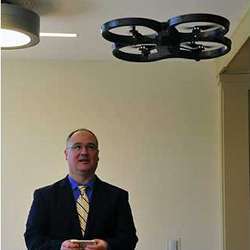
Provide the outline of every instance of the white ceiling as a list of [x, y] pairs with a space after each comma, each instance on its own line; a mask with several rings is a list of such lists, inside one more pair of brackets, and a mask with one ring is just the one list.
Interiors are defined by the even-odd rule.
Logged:
[[12, 51], [2, 51], [3, 58], [16, 59], [48, 59], [71, 60], [118, 60], [113, 58], [111, 48], [111, 43], [103, 39], [100, 32], [100, 28], [103, 23], [113, 19], [125, 17], [143, 17], [157, 20], [161, 22], [166, 21], [173, 16], [191, 13], [208, 13], [221, 15], [229, 19], [231, 24], [229, 36], [238, 24], [249, 6], [250, 0], [188, 0], [184, 1], [176, 0], [124, 0], [122, 1], [116, 0], [24, 0], [19, 0], [40, 14], [40, 32], [69, 32], [78, 33], [79, 38], [49, 38], [41, 37], [39, 44], [31, 48]]

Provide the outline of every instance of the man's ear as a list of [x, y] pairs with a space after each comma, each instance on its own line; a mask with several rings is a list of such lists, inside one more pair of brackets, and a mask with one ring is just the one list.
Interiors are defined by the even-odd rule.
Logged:
[[65, 160], [67, 160], [67, 150], [66, 149], [64, 150]]

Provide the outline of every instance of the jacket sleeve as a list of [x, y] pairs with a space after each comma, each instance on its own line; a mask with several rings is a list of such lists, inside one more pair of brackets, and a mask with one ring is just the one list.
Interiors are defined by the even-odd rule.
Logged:
[[24, 234], [26, 245], [28, 250], [60, 250], [61, 245], [63, 240], [54, 240], [49, 238], [47, 233], [49, 226], [49, 217], [48, 208], [49, 204], [43, 196], [42, 190], [36, 190], [34, 193], [34, 197], [33, 201], [28, 217], [26, 225], [26, 230]]
[[108, 243], [108, 250], [134, 250], [138, 239], [136, 235], [136, 231], [135, 227], [131, 210], [128, 199], [128, 193], [126, 192], [122, 192], [119, 198], [119, 200], [116, 212], [116, 223], [113, 237], [106, 239]]

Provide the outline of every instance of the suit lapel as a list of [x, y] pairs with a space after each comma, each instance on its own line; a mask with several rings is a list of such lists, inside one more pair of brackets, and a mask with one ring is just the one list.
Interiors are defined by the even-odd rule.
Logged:
[[59, 199], [61, 203], [61, 212], [63, 216], [62, 220], [66, 221], [70, 224], [71, 231], [70, 233], [78, 235], [77, 239], [78, 238], [81, 239], [82, 237], [81, 228], [80, 230], [80, 225], [77, 212], [74, 198], [73, 193], [68, 179], [66, 176], [66, 178], [62, 180], [59, 191]]
[[105, 196], [103, 195], [102, 182], [96, 175], [96, 178], [94, 186], [92, 199], [89, 212], [87, 225], [86, 228], [86, 238], [90, 236], [87, 235], [91, 235], [91, 232], [93, 232], [93, 228], [95, 228], [95, 222], [97, 222], [98, 215], [101, 211], [102, 205], [104, 204], [105, 200], [104, 201]]

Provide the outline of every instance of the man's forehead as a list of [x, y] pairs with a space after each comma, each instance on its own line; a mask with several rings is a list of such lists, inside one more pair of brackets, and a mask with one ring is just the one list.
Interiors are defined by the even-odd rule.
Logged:
[[87, 131], [78, 131], [74, 133], [69, 140], [69, 142], [79, 142], [84, 141], [93, 142], [97, 142], [96, 137], [91, 133]]

